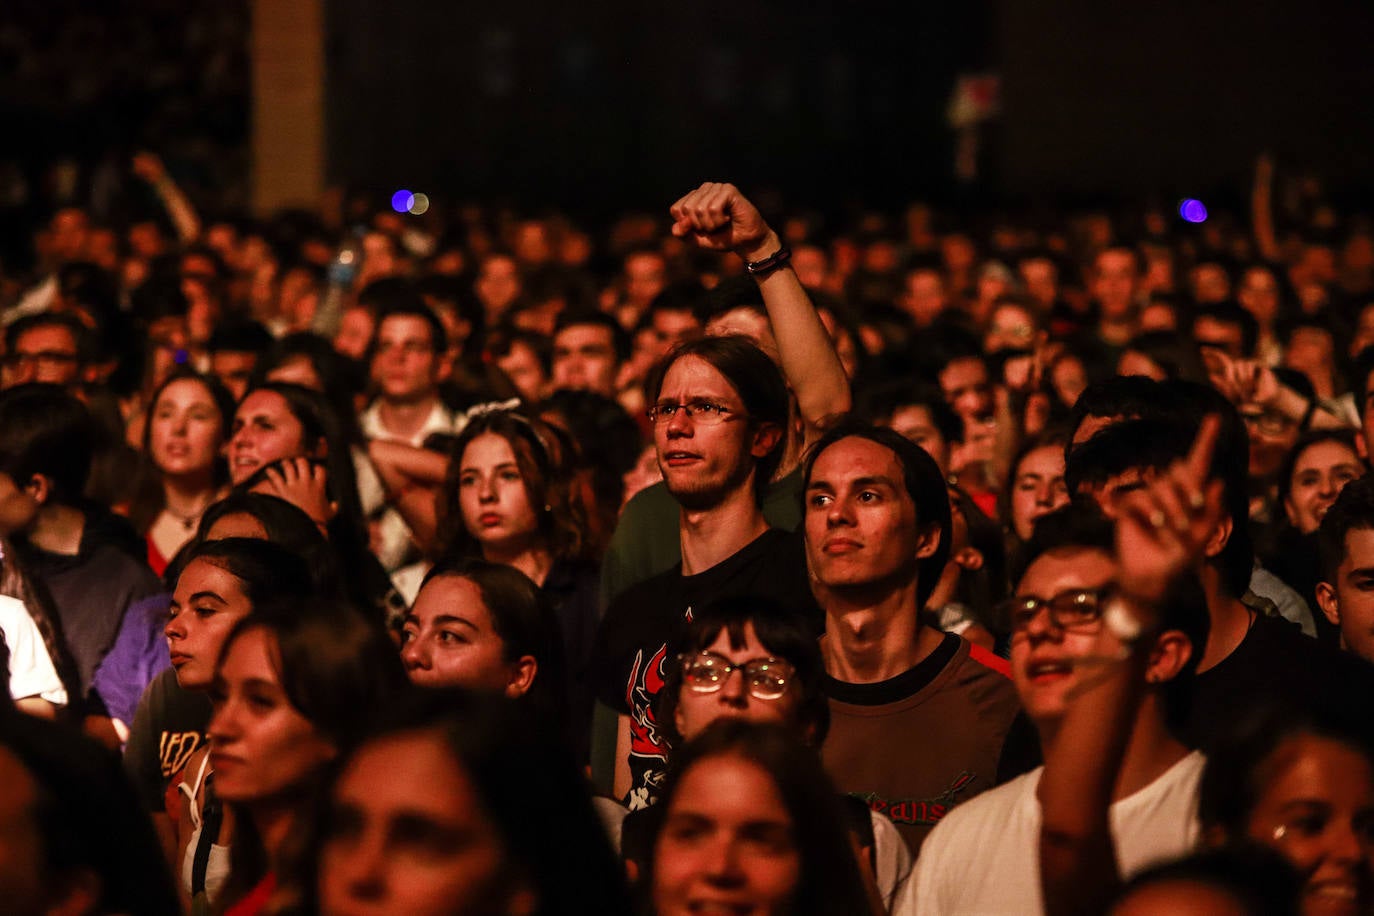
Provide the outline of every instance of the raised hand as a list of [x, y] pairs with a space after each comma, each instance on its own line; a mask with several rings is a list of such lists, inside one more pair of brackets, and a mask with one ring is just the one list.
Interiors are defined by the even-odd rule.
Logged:
[[669, 210], [674, 221], [671, 230], [674, 236], [691, 239], [697, 246], [714, 251], [734, 251], [747, 261], [759, 260], [775, 252], [779, 246], [777, 238], [754, 205], [733, 184], [706, 182], [674, 203]]
[[166, 177], [166, 169], [161, 159], [155, 153], [144, 151], [133, 155], [131, 166], [133, 173], [150, 184], [156, 184]]
[[1207, 479], [1220, 428], [1220, 418], [1211, 414], [1204, 419], [1188, 455], [1172, 464], [1141, 489], [1132, 492], [1121, 502], [1116, 522], [1116, 544], [1119, 588], [1127, 596], [1149, 605], [1157, 605], [1167, 594], [1172, 583], [1189, 568], [1199, 565], [1205, 559], [1207, 543], [1211, 540], [1222, 515], [1222, 481]]

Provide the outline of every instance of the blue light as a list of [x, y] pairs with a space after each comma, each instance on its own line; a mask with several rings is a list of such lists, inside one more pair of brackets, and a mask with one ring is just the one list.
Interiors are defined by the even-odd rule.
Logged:
[[1182, 219], [1191, 223], [1203, 223], [1208, 217], [1208, 212], [1205, 206], [1200, 200], [1189, 198], [1183, 200], [1180, 204], [1178, 212]]
[[410, 191], [402, 189], [395, 192], [391, 198], [391, 206], [394, 211], [398, 213], [405, 213], [409, 212], [414, 203], [414, 196]]

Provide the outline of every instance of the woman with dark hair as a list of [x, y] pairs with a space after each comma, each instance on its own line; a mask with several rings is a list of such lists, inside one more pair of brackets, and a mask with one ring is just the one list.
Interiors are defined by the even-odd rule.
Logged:
[[366, 912], [462, 916], [594, 914], [601, 916], [628, 916], [630, 907], [614, 856], [595, 817], [582, 776], [562, 745], [512, 717], [503, 702], [450, 690], [417, 692], [394, 706], [345, 763], [317, 826], [317, 857], [302, 883], [311, 897], [304, 911], [331, 914]]
[[799, 743], [793, 730], [782, 725], [728, 720], [716, 722], [675, 755], [660, 803], [654, 807], [658, 822], [645, 884], [656, 916], [696, 913], [713, 906], [751, 912], [800, 916], [852, 916], [871, 910], [850, 844], [837, 790], [825, 775], [818, 758]]
[[599, 611], [597, 569], [590, 560], [586, 520], [581, 504], [570, 495], [566, 463], [567, 448], [548, 424], [503, 408], [475, 414], [458, 438], [437, 507], [446, 557], [476, 558], [511, 566], [528, 576], [552, 608], [558, 622], [571, 685], [570, 701], [574, 733], [581, 736], [590, 723], [592, 693], [584, 675], [593, 650]]
[[562, 732], [567, 728], [569, 686], [558, 626], [550, 606], [527, 576], [510, 566], [471, 559], [457, 559], [438, 564], [428, 573], [412, 609], [405, 619], [400, 658], [412, 683], [426, 688], [457, 687], [485, 691], [521, 701], [542, 727]]
[[141, 461], [133, 500], [128, 513], [131, 522], [147, 541], [148, 564], [156, 574], [163, 575], [169, 560], [190, 540], [202, 514], [226, 491], [229, 477], [222, 450], [234, 410], [232, 398], [216, 379], [185, 369], [172, 373], [153, 393], [144, 428]]
[[1300, 437], [1284, 461], [1278, 475], [1276, 506], [1282, 507], [1284, 517], [1263, 541], [1273, 546], [1261, 552], [1263, 566], [1296, 592], [1308, 605], [1309, 616], [1298, 621], [1307, 633], [1335, 645], [1339, 633], [1322, 614], [1316, 612], [1315, 589], [1321, 577], [1317, 532], [1322, 519], [1346, 484], [1365, 475], [1367, 467], [1357, 448], [1355, 431], [1344, 429], [1312, 430]]
[[1298, 871], [1302, 881], [1301, 911], [1306, 915], [1368, 912], [1374, 903], [1374, 751], [1367, 742], [1368, 722], [1343, 722], [1334, 714], [1325, 721], [1271, 713], [1252, 723], [1210, 754], [1200, 785], [1199, 814], [1205, 838], [1210, 844], [1257, 843], [1278, 851]]
[[[166, 842], [187, 903], [199, 892], [215, 894], [228, 862], [212, 848], [217, 830], [201, 831], [206, 756], [200, 749], [212, 709], [207, 696], [225, 636], [239, 620], [269, 598], [298, 601], [311, 595], [311, 578], [303, 561], [285, 547], [262, 539], [231, 538], [194, 544], [179, 558], [168, 617], [164, 630], [171, 663], [146, 689], [134, 716], [125, 757], [126, 767]], [[198, 849], [202, 833], [210, 868], [196, 883], [182, 866]], [[179, 809], [167, 807], [164, 792], [178, 770], [185, 772], [178, 790], [185, 798]]]
[[[334, 552], [324, 534], [299, 507], [279, 497], [259, 493], [235, 491], [207, 509], [195, 538], [188, 546], [187, 551], [203, 542], [233, 538], [252, 538], [270, 541], [283, 547], [300, 557], [307, 566], [313, 593], [322, 597], [343, 597], [346, 592], [340, 584], [344, 573]], [[185, 564], [185, 558], [179, 555], [169, 567], [169, 573], [175, 573]]]
[[[669, 767], [679, 749], [722, 718], [786, 725], [808, 749], [820, 749], [830, 726], [829, 702], [823, 690], [824, 663], [813, 633], [777, 602], [761, 597], [734, 597], [711, 602], [697, 611], [671, 649], [665, 682], [654, 709], [654, 722], [669, 744]], [[887, 912], [911, 872], [912, 862], [905, 843], [885, 815], [873, 813], [862, 801], [844, 800], [845, 823], [860, 850], [861, 871], [874, 899], [873, 912]], [[621, 850], [632, 874], [641, 874], [650, 854], [655, 818], [650, 807], [623, 814]]]
[[[998, 517], [1002, 519], [1007, 548], [1007, 556], [1014, 562], [1022, 548], [1030, 539], [1037, 519], [1069, 503], [1070, 497], [1065, 481], [1065, 453], [1069, 437], [1066, 429], [1053, 427], [1024, 444], [1013, 458], [1006, 484], [999, 495]], [[1019, 578], [1019, 570], [1013, 570], [1011, 579]]]
[[368, 537], [360, 502], [349, 444], [339, 420], [323, 395], [316, 391], [288, 383], [266, 382], [250, 389], [238, 405], [226, 453], [229, 459], [231, 480], [238, 489], [278, 496], [300, 507], [326, 534], [349, 575], [344, 579], [350, 598], [361, 607], [381, 614], [387, 605], [391, 584], [375, 557], [368, 551]]
[[254, 385], [264, 382], [289, 383], [321, 392], [333, 407], [350, 441], [361, 442], [361, 435], [356, 429], [356, 415], [359, 408], [354, 399], [364, 386], [367, 373], [357, 363], [340, 354], [327, 339], [313, 333], [299, 332], [280, 337], [258, 365]]
[[214, 793], [226, 806], [226, 814], [233, 819], [234, 835], [230, 843], [230, 871], [220, 898], [230, 916], [282, 910], [296, 903], [276, 893], [276, 874], [292, 872], [296, 858], [302, 855], [301, 830], [315, 794], [327, 781], [327, 769], [361, 739], [363, 723], [396, 693], [405, 680], [393, 646], [381, 628], [362, 619], [344, 604], [314, 600], [270, 603], [257, 608], [230, 631], [216, 666], [212, 691], [215, 709], [208, 728]]

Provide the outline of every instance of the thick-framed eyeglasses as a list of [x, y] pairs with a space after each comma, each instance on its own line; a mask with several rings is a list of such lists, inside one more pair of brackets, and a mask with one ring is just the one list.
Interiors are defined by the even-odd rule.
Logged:
[[8, 368], [22, 368], [32, 365], [41, 371], [63, 369], [77, 362], [78, 355], [56, 351], [23, 352], [17, 351], [5, 355], [3, 362]]
[[674, 417], [683, 416], [698, 425], [709, 426], [720, 424], [730, 420], [747, 419], [747, 415], [717, 402], [706, 400], [695, 400], [684, 403], [670, 402], [660, 402], [650, 407], [646, 413], [654, 424], [662, 424], [670, 422]]
[[1068, 630], [1090, 629], [1100, 624], [1103, 608], [1110, 593], [1110, 589], [1071, 589], [1059, 593], [1049, 598], [1042, 598], [1034, 596], [1017, 596], [1002, 603], [1001, 610], [1013, 633], [1025, 631], [1043, 608], [1048, 611], [1051, 623], [1059, 629]]
[[783, 696], [796, 671], [788, 662], [769, 657], [752, 659], [742, 664], [735, 664], [715, 653], [702, 652], [682, 656], [684, 684], [696, 693], [713, 693], [720, 690], [734, 671], [741, 671], [748, 692], [755, 698], [763, 700], [776, 700]]

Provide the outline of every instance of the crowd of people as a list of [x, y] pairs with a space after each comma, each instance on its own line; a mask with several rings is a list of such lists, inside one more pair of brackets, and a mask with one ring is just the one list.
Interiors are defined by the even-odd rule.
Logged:
[[8, 688], [0, 702], [0, 896], [8, 913], [428, 914], [1374, 913], [1374, 559], [1374, 224], [1308, 193], [1276, 194], [1272, 163], [1258, 163], [1249, 218], [1189, 225], [1148, 207], [1140, 215], [960, 221], [920, 204], [833, 227], [811, 214], [764, 213], [733, 184], [707, 182], [653, 216], [626, 216], [598, 235], [566, 216], [435, 206], [423, 218], [341, 198], [330, 212], [251, 220], [202, 214], [151, 153], [131, 166], [164, 208], [119, 219], [65, 206], [34, 234], [35, 270], [0, 276], [0, 629]]

